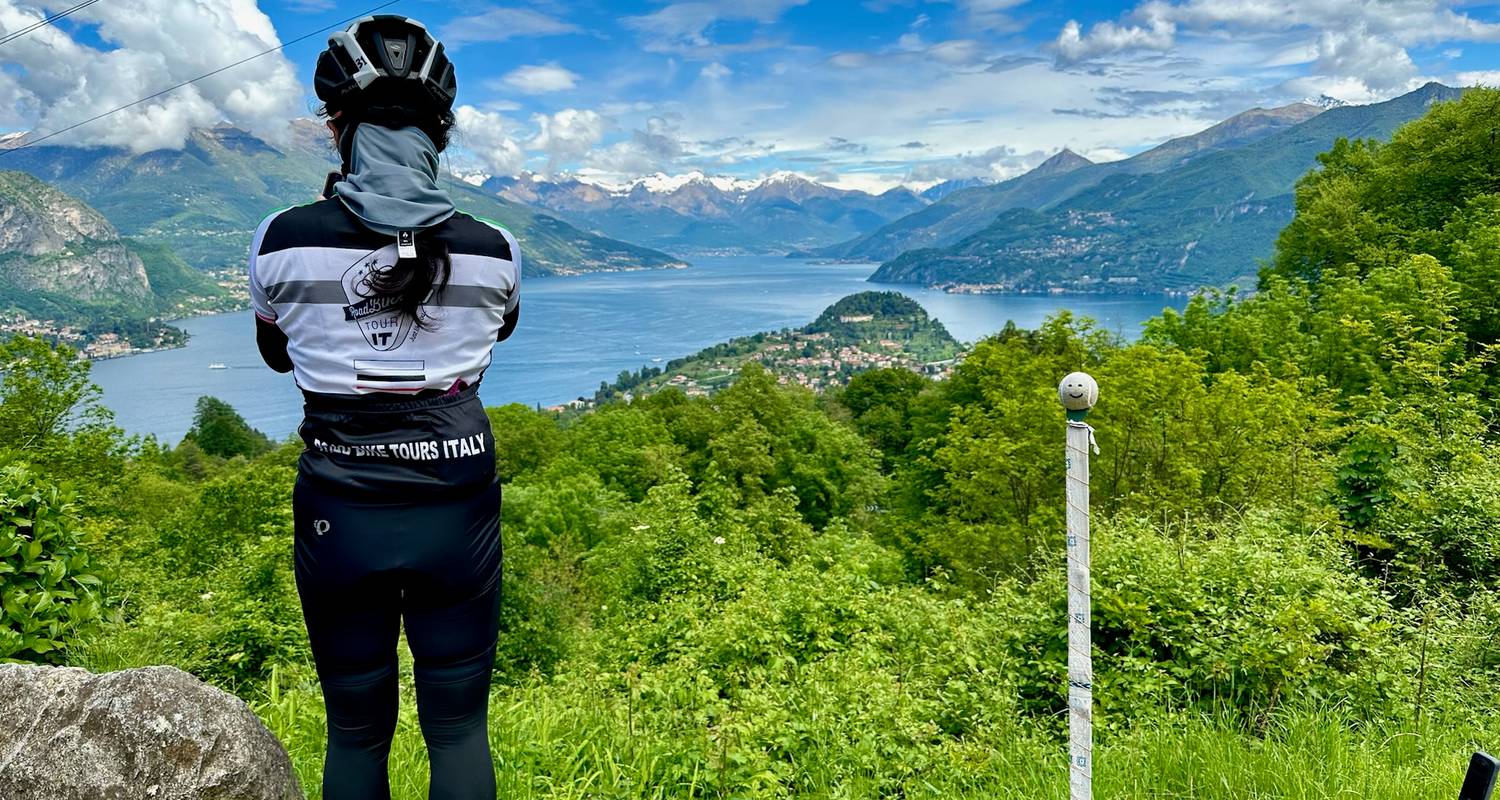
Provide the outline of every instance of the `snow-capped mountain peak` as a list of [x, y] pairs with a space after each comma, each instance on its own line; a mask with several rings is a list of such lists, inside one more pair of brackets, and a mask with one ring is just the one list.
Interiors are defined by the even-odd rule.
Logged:
[[809, 182], [808, 179], [794, 172], [782, 170], [784, 171], [778, 171], [760, 181], [758, 185], [766, 185]]
[[[671, 175], [659, 172], [623, 182], [611, 181], [596, 175], [584, 174], [572, 174], [549, 176], [527, 173], [514, 177], [515, 181], [536, 184], [548, 183], [558, 185], [573, 183], [582, 184], [622, 198], [640, 190], [655, 195], [672, 195], [688, 187], [699, 186], [732, 195], [744, 195], [766, 186], [811, 183], [808, 179], [794, 172], [781, 171], [759, 179], [748, 179], [722, 175], [709, 175], [697, 169], [686, 173]], [[456, 177], [469, 182], [469, 174], [455, 173]], [[477, 182], [482, 183], [490, 177], [486, 176]]]
[[478, 187], [482, 186], [493, 177], [491, 174], [481, 171], [458, 171], [456, 170], [451, 173], [453, 177], [467, 184]]
[[654, 194], [671, 194], [693, 185], [710, 186], [720, 191], [729, 193], [749, 191], [760, 185], [760, 181], [752, 181], [719, 175], [711, 176], [697, 170], [678, 175], [669, 175], [660, 172], [639, 178], [617, 187], [618, 192], [627, 193], [639, 188]]
[[1300, 102], [1321, 108], [1326, 110], [1350, 105], [1350, 103], [1325, 94], [1315, 98], [1307, 98]]
[[625, 188], [629, 190], [641, 189], [656, 194], [669, 194], [675, 192], [692, 183], [706, 182], [707, 176], [698, 170], [688, 173], [674, 176], [659, 172], [652, 175], [642, 177], [628, 183]]

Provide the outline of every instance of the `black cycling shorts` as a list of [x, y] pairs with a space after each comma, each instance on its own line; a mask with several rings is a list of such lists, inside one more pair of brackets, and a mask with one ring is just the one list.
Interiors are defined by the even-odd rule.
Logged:
[[493, 438], [475, 393], [354, 408], [325, 406], [310, 399], [302, 434], [309, 446], [301, 461], [293, 499], [296, 536], [296, 580], [327, 710], [329, 737], [323, 784], [324, 800], [388, 800], [387, 760], [398, 716], [397, 641], [403, 624], [413, 657], [418, 714], [432, 765], [430, 795], [435, 800], [491, 800], [496, 793], [487, 730], [488, 694], [497, 633], [501, 561], [500, 524], [501, 492], [494, 475]]

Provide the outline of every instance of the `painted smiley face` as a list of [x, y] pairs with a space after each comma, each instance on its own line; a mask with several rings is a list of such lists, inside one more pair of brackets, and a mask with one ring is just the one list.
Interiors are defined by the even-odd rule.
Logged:
[[1072, 411], [1083, 411], [1092, 408], [1098, 400], [1098, 389], [1097, 384], [1092, 377], [1084, 373], [1072, 373], [1063, 380], [1059, 387], [1059, 398], [1066, 409]]

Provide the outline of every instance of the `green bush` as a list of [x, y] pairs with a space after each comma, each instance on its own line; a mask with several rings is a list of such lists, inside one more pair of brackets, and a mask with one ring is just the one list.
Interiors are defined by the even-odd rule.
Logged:
[[61, 664], [67, 647], [76, 640], [98, 629], [101, 617], [98, 592], [101, 582], [80, 542], [79, 525], [70, 494], [59, 486], [41, 481], [23, 466], [0, 468], [0, 611], [4, 612], [0, 630], [0, 659]]
[[[1406, 693], [1417, 667], [1400, 618], [1372, 582], [1360, 577], [1332, 542], [1291, 529], [1270, 518], [1254, 515], [1227, 521], [1162, 528], [1132, 521], [1095, 525], [1093, 575], [1093, 631], [1096, 696], [1104, 727], [1121, 728], [1170, 708], [1261, 713], [1289, 703], [1348, 703], [1374, 716], [1392, 712], [1390, 701]], [[1007, 582], [996, 593], [996, 602], [1015, 611], [1008, 639], [1012, 654], [1025, 665], [1020, 675], [1022, 701], [1028, 710], [1045, 718], [1066, 709], [1066, 566], [1057, 558], [1036, 583]]]

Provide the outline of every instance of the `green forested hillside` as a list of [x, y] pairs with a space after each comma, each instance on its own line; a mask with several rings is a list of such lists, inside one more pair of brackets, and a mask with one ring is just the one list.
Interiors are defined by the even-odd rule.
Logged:
[[1298, 177], [1317, 165], [1317, 155], [1345, 137], [1386, 139], [1404, 123], [1422, 115], [1433, 103], [1456, 99], [1463, 92], [1433, 83], [1386, 103], [1331, 109], [1301, 124], [1248, 145], [1204, 155], [1184, 165], [1153, 174], [1115, 175], [1059, 204], [1045, 209], [1016, 208], [998, 215], [988, 227], [946, 248], [911, 250], [882, 265], [871, 280], [892, 282], [981, 284], [1006, 289], [1063, 288], [1090, 291], [1194, 290], [1202, 286], [1254, 286], [1259, 261], [1271, 255], [1277, 232], [1290, 221], [1293, 211], [1293, 188]]
[[649, 394], [670, 387], [695, 397], [733, 385], [747, 363], [755, 362], [781, 381], [819, 390], [843, 385], [859, 373], [873, 369], [920, 372], [936, 377], [960, 353], [962, 346], [939, 321], [929, 316], [923, 306], [897, 292], [862, 292], [843, 298], [825, 310], [813, 323], [800, 328], [754, 334], [714, 345], [687, 357], [671, 360], [662, 366], [622, 372], [615, 381], [602, 383], [593, 400], [597, 403]]
[[[1096, 790], [1102, 798], [1454, 798], [1470, 751], [1500, 748], [1500, 452], [1493, 427], [1500, 320], [1491, 310], [1500, 259], [1500, 160], [1488, 144], [1498, 92], [1477, 92], [1438, 107], [1387, 144], [1342, 145], [1298, 185], [1297, 213], [1254, 297], [1197, 297], [1183, 313], [1165, 312], [1132, 344], [1064, 313], [1031, 332], [1011, 328], [977, 344], [946, 382], [875, 369], [824, 395], [785, 386], [751, 365], [729, 389], [701, 399], [670, 390], [565, 420], [515, 405], [489, 411], [501, 438], [506, 574], [491, 726], [502, 797], [780, 797], [1065, 798], [1064, 424], [1055, 389], [1061, 375], [1085, 368], [1101, 382], [1093, 476]], [[87, 389], [87, 364], [25, 338], [1, 344], [0, 514], [0, 657], [109, 667], [174, 663], [245, 696], [287, 744], [308, 788], [318, 784], [324, 721], [292, 581], [290, 496], [299, 444], [270, 447], [209, 401], [191, 440], [175, 447], [122, 440]], [[397, 798], [423, 798], [426, 773], [407, 676], [393, 775]]]
[[1056, 205], [1113, 176], [1153, 174], [1177, 167], [1209, 153], [1243, 147], [1318, 116], [1321, 109], [1303, 103], [1278, 108], [1249, 110], [1194, 135], [1174, 139], [1124, 160], [1093, 164], [1066, 149], [1036, 169], [1001, 183], [964, 189], [945, 196], [938, 203], [890, 223], [865, 236], [816, 251], [819, 256], [851, 260], [887, 261], [911, 250], [951, 246], [985, 228], [1000, 214], [1011, 209], [1041, 209]]
[[[169, 247], [195, 268], [217, 268], [243, 264], [255, 226], [272, 210], [312, 200], [321, 189], [327, 172], [335, 167], [325, 131], [308, 120], [299, 121], [286, 143], [272, 144], [228, 126], [194, 132], [182, 150], [132, 154], [122, 149], [43, 146], [2, 153], [0, 161], [6, 168], [26, 171], [85, 200], [105, 215], [123, 234]], [[527, 244], [523, 266], [532, 274], [574, 273], [603, 269], [665, 267], [678, 261], [660, 252], [595, 235], [455, 180], [446, 183], [460, 209], [501, 222]]]

